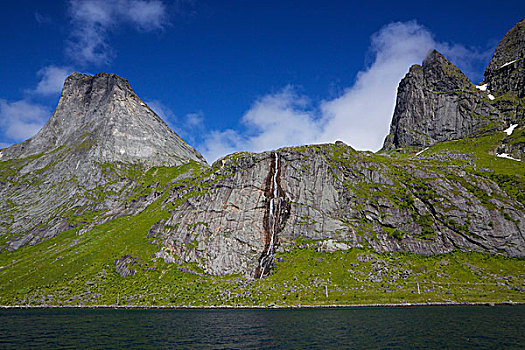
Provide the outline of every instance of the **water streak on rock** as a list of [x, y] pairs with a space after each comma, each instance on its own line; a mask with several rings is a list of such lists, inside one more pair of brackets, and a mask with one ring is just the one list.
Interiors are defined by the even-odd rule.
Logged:
[[283, 218], [283, 209], [284, 193], [280, 185], [280, 159], [277, 153], [274, 153], [270, 168], [270, 172], [267, 178], [266, 184], [267, 188], [265, 193], [268, 203], [268, 208], [264, 219], [265, 237], [265, 248], [259, 260], [259, 264], [255, 271], [255, 278], [261, 278], [269, 273], [269, 268], [272, 263], [278, 241], [277, 235], [281, 228], [281, 222]]

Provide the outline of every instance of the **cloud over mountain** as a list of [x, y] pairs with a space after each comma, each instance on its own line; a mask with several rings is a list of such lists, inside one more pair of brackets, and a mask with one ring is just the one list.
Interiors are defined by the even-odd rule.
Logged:
[[397, 85], [412, 64], [420, 63], [431, 49], [435, 48], [457, 60], [458, 65], [473, 59], [482, 60], [488, 57], [486, 53], [457, 44], [453, 44], [436, 41], [430, 31], [415, 21], [391, 23], [385, 26], [372, 36], [369, 50], [373, 57], [373, 62], [357, 74], [355, 83], [335, 99], [322, 101], [313, 107], [307, 97], [297, 94], [293, 86], [288, 86], [278, 93], [264, 96], [255, 101], [241, 119], [241, 129], [212, 130], [200, 148], [207, 159], [212, 161], [233, 151], [260, 151], [293, 145], [330, 142], [341, 140], [360, 150], [378, 150], [387, 134], [395, 103]]

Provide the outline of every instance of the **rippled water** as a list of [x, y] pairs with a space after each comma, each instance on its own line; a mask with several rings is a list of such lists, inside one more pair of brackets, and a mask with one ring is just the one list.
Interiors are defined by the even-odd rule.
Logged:
[[321, 349], [364, 348], [368, 349], [445, 348], [464, 349], [525, 348], [525, 306], [465, 307], [461, 306], [437, 307], [372, 308], [275, 310], [130, 310], [90, 309], [56, 309], [0, 310], [0, 349], [32, 348], [37, 349], [66, 349], [70, 348], [99, 349], [129, 348], [134, 349], [168, 348], [183, 349]]

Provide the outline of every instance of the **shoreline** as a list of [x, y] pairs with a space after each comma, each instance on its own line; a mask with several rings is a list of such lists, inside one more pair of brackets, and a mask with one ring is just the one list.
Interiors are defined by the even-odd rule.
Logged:
[[157, 310], [232, 310], [236, 309], [243, 310], [264, 310], [287, 309], [340, 309], [363, 308], [383, 307], [388, 308], [408, 307], [443, 306], [480, 306], [525, 305], [525, 302], [516, 302], [509, 301], [505, 302], [439, 302], [417, 303], [372, 304], [329, 305], [292, 305], [282, 306], [278, 305], [268, 306], [239, 306], [233, 305], [211, 306], [155, 306], [133, 305], [0, 305], [0, 310], [11, 309], [120, 309]]

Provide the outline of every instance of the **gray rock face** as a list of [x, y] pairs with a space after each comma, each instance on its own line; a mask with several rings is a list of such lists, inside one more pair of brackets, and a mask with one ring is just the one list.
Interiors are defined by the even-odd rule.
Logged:
[[202, 156], [176, 134], [134, 93], [127, 80], [112, 74], [100, 73], [94, 76], [90, 76], [78, 73], [74, 73], [66, 79], [58, 106], [50, 119], [42, 129], [32, 138], [2, 151], [1, 161], [49, 152], [63, 146], [70, 148], [90, 149], [86, 154], [91, 160], [101, 163], [108, 162], [119, 162], [138, 163], [150, 166], [171, 166], [183, 164], [190, 160], [205, 162]]
[[399, 85], [396, 105], [389, 134], [384, 141], [383, 150], [389, 150], [410, 146], [428, 146], [437, 142], [453, 140], [502, 130], [514, 123], [524, 125], [525, 118], [525, 20], [522, 20], [511, 29], [498, 44], [493, 57], [486, 69], [484, 83], [475, 87], [463, 73], [435, 50], [431, 52], [421, 65], [414, 65]]
[[[495, 253], [503, 251], [512, 256], [523, 256], [525, 252], [523, 205], [511, 199], [491, 180], [482, 176], [465, 174], [462, 170], [450, 167], [448, 176], [444, 178], [438, 168], [421, 165], [419, 160], [402, 164], [391, 163], [389, 159], [357, 152], [343, 144], [289, 148], [258, 154], [237, 154], [218, 161], [211, 169], [209, 175], [193, 186], [209, 189], [176, 207], [169, 218], [154, 225], [149, 233], [162, 247], [158, 255], [180, 261], [197, 263], [209, 274], [241, 273], [258, 279], [271, 268], [271, 257], [276, 251], [294, 246], [305, 240], [323, 241], [319, 249], [347, 249], [357, 246], [370, 246], [379, 252], [408, 251], [424, 254], [446, 253], [456, 249], [482, 251]], [[271, 219], [270, 204], [276, 206], [275, 198], [280, 198], [281, 204], [280, 214]], [[490, 194], [490, 204], [475, 195], [477, 189]], [[188, 188], [172, 195], [168, 202], [177, 201]], [[277, 172], [278, 196], [270, 194], [276, 188], [271, 180]], [[275, 230], [268, 229], [275, 222]]]
[[[92, 76], [75, 73], [66, 79], [58, 107], [42, 130], [31, 139], [0, 151], [0, 237], [7, 242], [7, 247], [12, 250], [27, 244], [34, 244], [88, 221], [96, 213], [105, 216], [105, 220], [139, 211], [153, 200], [153, 196], [124, 205], [136, 185], [133, 180], [125, 175], [131, 171], [141, 171], [154, 166], [174, 166], [192, 161], [206, 164], [202, 156], [172, 131], [166, 125], [133, 91], [126, 80], [115, 75], [102, 73]], [[84, 219], [78, 217], [83, 215], [88, 217]]]
[[485, 71], [485, 82], [487, 82], [489, 88], [496, 97], [507, 93], [515, 97], [521, 98], [525, 97], [525, 19], [517, 23], [504, 37], [499, 43], [491, 60]]
[[131, 276], [135, 275], [136, 271], [136, 269], [132, 268], [129, 267], [135, 265], [136, 265], [136, 260], [138, 260], [130, 255], [126, 255], [114, 261], [115, 265], [116, 272], [122, 277]]
[[504, 118], [499, 110], [491, 103], [487, 92], [477, 89], [462, 72], [434, 49], [420, 65], [414, 65], [399, 85], [396, 105], [392, 122], [390, 133], [385, 140], [383, 150], [389, 150], [409, 146], [428, 146], [438, 142], [458, 139], [484, 131], [501, 128], [504, 124]]
[[[338, 217], [339, 197], [331, 169], [323, 157], [313, 157], [307, 161], [301, 153], [289, 150], [257, 154], [233, 155], [215, 163], [211, 175], [203, 181], [210, 183], [210, 189], [200, 196], [193, 197], [175, 209], [169, 219], [154, 226], [149, 233], [163, 242], [163, 250], [186, 262], [197, 262], [210, 274], [241, 273], [258, 278], [267, 273], [274, 253], [280, 245], [300, 237], [308, 239], [334, 238], [346, 240], [356, 237]], [[176, 201], [179, 193], [167, 201]]]

